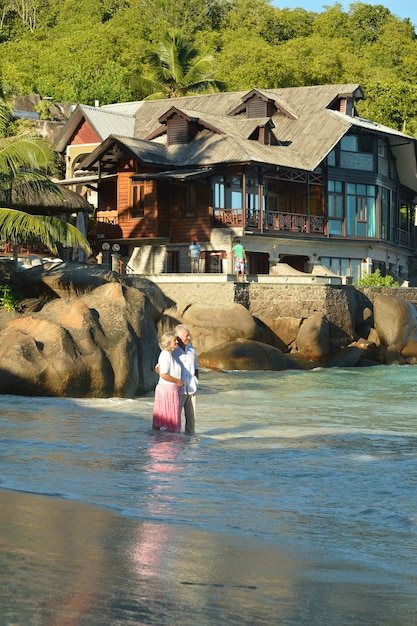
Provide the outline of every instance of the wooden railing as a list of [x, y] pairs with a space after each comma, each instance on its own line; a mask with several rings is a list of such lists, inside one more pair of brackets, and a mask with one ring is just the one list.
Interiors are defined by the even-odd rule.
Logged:
[[[325, 221], [323, 216], [309, 216], [305, 214], [285, 213], [266, 211], [263, 215], [263, 226], [264, 230], [272, 230], [289, 232], [310, 233], [319, 233], [323, 234], [325, 231]], [[246, 222], [243, 221], [243, 213], [241, 209], [224, 209], [214, 211], [214, 216], [216, 224], [220, 226], [243, 226], [251, 228], [259, 228], [259, 212], [257, 209], [246, 212]]]
[[325, 221], [323, 216], [318, 216], [294, 213], [266, 212], [265, 215], [265, 228], [280, 231], [307, 233], [319, 233], [323, 234], [325, 231]]

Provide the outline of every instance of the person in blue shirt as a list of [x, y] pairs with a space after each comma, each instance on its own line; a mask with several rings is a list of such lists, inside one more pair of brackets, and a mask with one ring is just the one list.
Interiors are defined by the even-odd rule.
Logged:
[[180, 400], [181, 412], [184, 411], [185, 419], [185, 433], [189, 435], [195, 434], [196, 404], [196, 394], [198, 387], [198, 375], [199, 375], [197, 358], [195, 349], [191, 343], [190, 329], [185, 324], [180, 324], [176, 326], [174, 331], [178, 339], [178, 343], [173, 353], [173, 357], [177, 359], [183, 366], [183, 372], [182, 376], [184, 384], [180, 391]]
[[191, 268], [191, 273], [199, 273], [199, 267], [200, 251], [201, 247], [198, 242], [197, 238], [194, 237], [191, 244], [189, 246], [188, 257], [189, 255]]

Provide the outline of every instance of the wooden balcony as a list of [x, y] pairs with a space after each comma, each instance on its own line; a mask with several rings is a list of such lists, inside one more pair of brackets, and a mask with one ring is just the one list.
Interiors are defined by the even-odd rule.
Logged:
[[323, 216], [318, 216], [294, 213], [265, 212], [264, 229], [271, 230], [300, 233], [313, 233], [324, 234], [325, 230], [325, 221]]
[[[323, 216], [309, 216], [305, 214], [293, 213], [285, 213], [268, 211], [263, 213], [263, 231], [275, 231], [299, 233], [310, 233], [325, 234], [325, 221]], [[237, 226], [259, 229], [259, 214], [258, 210], [247, 211], [246, 220], [244, 223], [242, 209], [224, 209], [214, 211], [215, 226], [224, 227]]]

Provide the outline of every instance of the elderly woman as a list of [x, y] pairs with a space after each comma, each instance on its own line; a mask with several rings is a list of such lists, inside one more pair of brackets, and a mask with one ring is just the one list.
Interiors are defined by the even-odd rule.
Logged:
[[158, 431], [162, 427], [171, 432], [181, 432], [181, 417], [180, 388], [184, 384], [181, 378], [182, 372], [182, 366], [172, 355], [173, 350], [177, 347], [178, 341], [176, 335], [172, 332], [167, 332], [161, 337], [160, 344], [161, 352], [159, 356], [158, 363], [159, 380], [155, 390], [155, 394], [153, 414], [153, 429]]

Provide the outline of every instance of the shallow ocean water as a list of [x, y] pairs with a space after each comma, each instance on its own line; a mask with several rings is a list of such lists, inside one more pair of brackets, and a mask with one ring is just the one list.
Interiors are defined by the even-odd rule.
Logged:
[[0, 624], [291, 624], [298, 625], [417, 624], [417, 454], [416, 370], [415, 366], [275, 372], [201, 372], [196, 436], [151, 432], [152, 394], [134, 399], [86, 400], [0, 396], [0, 563]]

